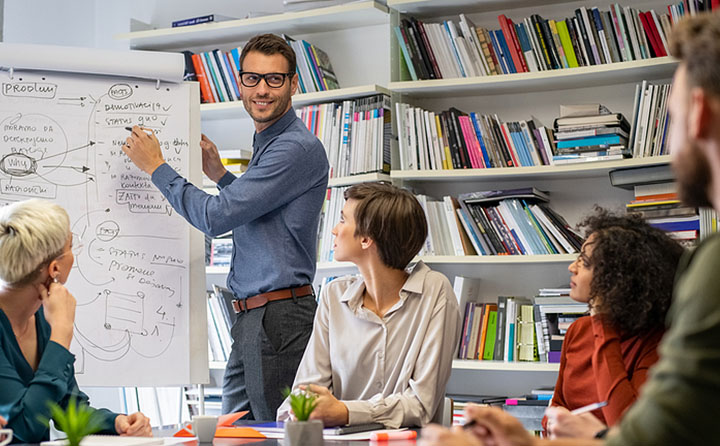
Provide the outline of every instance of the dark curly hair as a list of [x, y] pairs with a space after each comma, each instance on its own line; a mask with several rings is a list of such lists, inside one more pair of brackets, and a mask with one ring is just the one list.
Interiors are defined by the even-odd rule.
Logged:
[[596, 205], [594, 214], [585, 218], [579, 226], [584, 227], [588, 238], [593, 234], [592, 245], [593, 249], [589, 263], [593, 273], [591, 284], [591, 305], [595, 297], [600, 297], [596, 310], [618, 333], [627, 336], [643, 334], [663, 326], [671, 301], [675, 271], [684, 249], [663, 231], [650, 226], [638, 215], [616, 215]]

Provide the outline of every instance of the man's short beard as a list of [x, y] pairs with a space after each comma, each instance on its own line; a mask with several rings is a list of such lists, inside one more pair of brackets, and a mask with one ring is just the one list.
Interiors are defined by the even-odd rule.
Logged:
[[687, 142], [685, 148], [682, 153], [674, 162], [672, 166], [677, 180], [678, 188], [678, 195], [682, 202], [691, 207], [713, 207], [708, 193], [711, 185], [711, 174], [707, 158], [702, 152], [697, 143], [691, 142]]

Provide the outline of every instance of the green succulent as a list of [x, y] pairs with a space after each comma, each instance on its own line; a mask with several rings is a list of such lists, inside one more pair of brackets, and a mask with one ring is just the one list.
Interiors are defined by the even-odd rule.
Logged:
[[308, 390], [298, 390], [291, 392], [289, 388], [284, 388], [283, 393], [284, 397], [290, 399], [290, 406], [295, 418], [299, 421], [308, 421], [311, 414], [317, 405], [316, 398], [317, 400], [318, 395]]
[[[79, 446], [83, 438], [98, 432], [105, 428], [104, 418], [100, 413], [83, 403], [77, 403], [75, 397], [71, 397], [66, 409], [53, 402], [49, 402], [50, 415], [55, 424], [56, 428], [62, 431], [66, 434], [69, 446]], [[49, 424], [49, 420], [43, 417], [42, 421], [46, 424]]]

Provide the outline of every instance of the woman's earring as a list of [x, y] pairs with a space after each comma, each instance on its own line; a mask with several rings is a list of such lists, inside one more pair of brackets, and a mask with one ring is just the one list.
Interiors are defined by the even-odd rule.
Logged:
[[57, 283], [59, 282], [57, 278], [57, 276], [55, 276], [52, 278], [53, 282], [53, 283]]

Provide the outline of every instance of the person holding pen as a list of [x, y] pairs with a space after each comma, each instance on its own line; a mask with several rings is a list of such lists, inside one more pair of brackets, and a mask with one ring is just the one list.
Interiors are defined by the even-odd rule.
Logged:
[[[318, 395], [318, 404], [310, 418], [322, 420], [325, 426], [352, 425], [377, 422], [388, 428], [425, 425], [431, 420], [444, 396], [451, 369], [452, 357], [459, 338], [460, 318], [457, 301], [449, 281], [443, 274], [430, 270], [422, 261], [406, 269], [425, 241], [428, 232], [425, 214], [417, 199], [408, 191], [383, 183], [365, 183], [350, 187], [344, 194], [346, 200], [337, 225], [333, 228], [335, 260], [355, 263], [361, 275], [338, 278], [322, 288], [311, 337], [295, 378], [294, 388], [306, 389]], [[287, 399], [276, 413], [278, 421], [287, 420], [291, 413]]]
[[[68, 351], [73, 336], [76, 300], [64, 285], [74, 263], [73, 242], [68, 215], [62, 207], [47, 201], [32, 199], [11, 204], [0, 208], [0, 423], [13, 430], [15, 443], [38, 443], [49, 438], [49, 427], [41, 420], [50, 416], [49, 403], [55, 403], [65, 409], [73, 398], [80, 404], [88, 404], [88, 398], [78, 387], [74, 374], [75, 356]], [[135, 436], [152, 436], [149, 419], [140, 412], [128, 415], [114, 413], [106, 409], [96, 409], [104, 424], [102, 433]]]
[[[590, 315], [579, 318], [568, 328], [563, 344], [559, 373], [550, 407], [543, 421], [550, 437], [577, 436], [592, 437], [607, 426], [613, 426], [621, 419], [624, 412], [637, 398], [641, 387], [647, 379], [648, 369], [658, 361], [657, 347], [664, 333], [664, 321], [670, 304], [674, 275], [669, 271], [675, 271], [683, 251], [682, 247], [659, 229], [652, 227], [637, 215], [619, 216], [597, 207], [595, 212], [581, 223], [588, 235], [579, 255], [570, 266], [570, 297], [575, 301], [589, 303]], [[608, 401], [606, 406], [584, 415], [573, 415], [570, 411], [600, 401]]]
[[291, 99], [298, 86], [295, 52], [284, 40], [272, 33], [252, 37], [244, 46], [240, 59], [239, 81], [243, 104], [254, 123], [253, 154], [246, 172], [238, 177], [227, 171], [221, 162], [216, 145], [203, 134], [201, 142], [203, 171], [219, 188], [219, 195], [208, 194], [190, 183], [166, 163], [156, 136], [136, 126], [123, 147], [124, 152], [142, 170], [150, 175], [154, 184], [179, 214], [195, 227], [211, 237], [232, 231], [233, 251], [227, 285], [236, 298], [233, 303], [237, 317], [231, 331], [233, 342], [224, 377], [222, 395], [222, 413], [250, 410], [250, 420], [272, 420], [283, 399], [281, 389], [291, 385], [312, 330], [312, 322], [317, 307], [312, 284], [316, 269], [316, 244], [320, 214], [327, 190], [329, 166], [324, 147], [295, 114]]
[[[660, 356], [635, 403], [626, 411], [621, 421], [610, 429], [603, 440], [580, 438], [538, 439], [527, 432], [518, 420], [500, 409], [470, 405], [466, 410], [465, 418], [474, 421], [472, 428], [450, 430], [435, 426], [423, 430], [419, 444], [423, 446], [476, 446], [483, 445], [506, 446], [591, 446], [700, 445], [717, 444], [720, 434], [720, 372], [720, 248], [720, 235], [712, 234], [682, 258], [675, 276], [673, 299], [666, 322], [668, 328], [659, 347]], [[687, 206], [696, 207], [708, 206], [720, 212], [720, 81], [720, 14], [713, 12], [684, 18], [674, 25], [669, 40], [670, 53], [679, 60], [668, 102], [670, 116], [669, 145], [680, 198]]]

